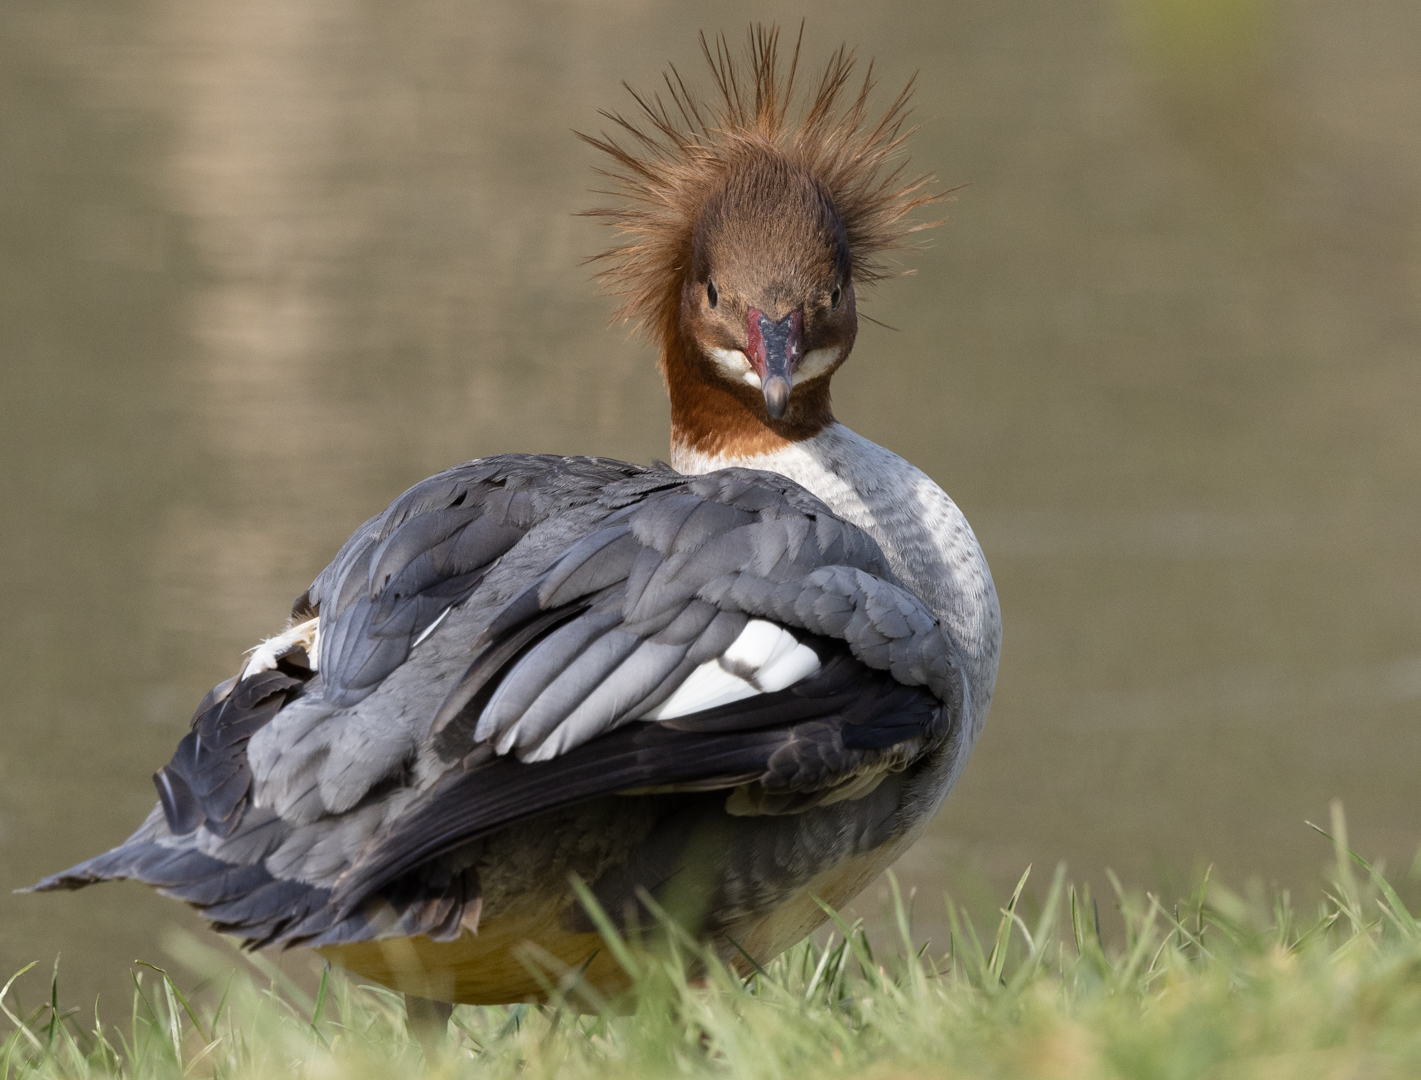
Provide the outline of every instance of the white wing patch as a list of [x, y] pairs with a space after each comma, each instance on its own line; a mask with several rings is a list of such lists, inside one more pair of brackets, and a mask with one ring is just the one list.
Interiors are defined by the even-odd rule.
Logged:
[[275, 668], [279, 659], [299, 646], [305, 649], [310, 670], [317, 671], [319, 652], [319, 617], [290, 627], [282, 633], [266, 640], [252, 650], [249, 658], [241, 673], [242, 678]]
[[439, 616], [414, 639], [410, 645], [411, 650], [417, 647], [427, 639], [436, 630], [449, 614], [453, 607], [445, 609]]
[[[320, 638], [319, 616], [291, 627], [282, 633], [267, 639], [250, 651], [250, 656], [241, 673], [242, 678], [275, 668], [279, 659], [299, 646], [305, 649], [308, 659], [308, 666], [313, 671], [318, 670]], [[411, 649], [420, 645], [436, 631], [453, 608], [446, 608], [411, 644]]]
[[762, 693], [769, 693], [784, 689], [816, 671], [820, 665], [817, 653], [797, 640], [791, 632], [768, 620], [752, 620], [720, 657], [703, 663], [693, 671], [662, 704], [640, 718], [649, 721], [667, 720], [731, 703]]

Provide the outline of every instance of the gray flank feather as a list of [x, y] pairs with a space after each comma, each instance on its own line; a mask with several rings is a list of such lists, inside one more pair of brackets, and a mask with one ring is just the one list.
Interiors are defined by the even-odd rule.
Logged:
[[[293, 663], [227, 687], [204, 702], [190, 739], [159, 776], [165, 806], [122, 846], [43, 881], [36, 888], [70, 888], [121, 876], [147, 881], [204, 909], [209, 920], [256, 943], [341, 942], [391, 935], [456, 936], [465, 907], [480, 897], [473, 857], [494, 833], [547, 812], [581, 813], [581, 803], [644, 788], [701, 793], [755, 787], [736, 813], [796, 814], [848, 790], [855, 795], [945, 740], [960, 722], [965, 699], [958, 652], [924, 602], [902, 587], [873, 539], [785, 477], [738, 468], [693, 477], [597, 459], [510, 455], [466, 463], [414, 486], [356, 531], [295, 607], [320, 619], [319, 674]], [[661, 723], [643, 720], [701, 665], [721, 657], [753, 618], [776, 622], [819, 658], [820, 668], [789, 687]]]

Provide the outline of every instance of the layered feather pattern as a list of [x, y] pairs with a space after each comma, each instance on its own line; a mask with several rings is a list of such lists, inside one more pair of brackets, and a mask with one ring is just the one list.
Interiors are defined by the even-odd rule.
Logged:
[[[198, 711], [193, 730], [157, 777], [162, 806], [125, 845], [36, 886], [67, 889], [114, 877], [138, 877], [201, 908], [213, 923], [251, 942], [331, 944], [391, 935], [457, 936], [502, 870], [480, 854], [511, 826], [621, 792], [714, 792], [731, 813], [774, 817], [859, 798], [952, 736], [964, 694], [952, 646], [930, 611], [898, 583], [874, 541], [788, 479], [738, 468], [698, 477], [599, 460], [510, 456], [467, 463], [417, 485], [356, 533], [298, 603], [298, 616], [319, 613], [321, 648], [318, 674], [291, 653], [277, 667], [220, 685]], [[742, 681], [753, 692], [708, 708], [660, 708], [708, 664]]]

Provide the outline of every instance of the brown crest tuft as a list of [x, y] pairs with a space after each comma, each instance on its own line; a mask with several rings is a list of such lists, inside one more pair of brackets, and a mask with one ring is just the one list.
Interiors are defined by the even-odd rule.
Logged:
[[782, 76], [777, 27], [752, 26], [744, 61], [735, 58], [723, 34], [712, 45], [703, 33], [699, 39], [715, 85], [707, 96], [694, 94], [673, 65], [664, 76], [667, 97], [641, 94], [627, 85], [639, 109], [632, 118], [604, 109], [600, 113], [618, 127], [626, 146], [610, 134], [578, 136], [613, 159], [614, 167], [597, 171], [618, 183], [617, 190], [601, 193], [623, 198], [621, 205], [588, 211], [629, 238], [592, 258], [606, 264], [596, 277], [624, 300], [617, 314], [638, 320], [664, 347], [674, 334], [682, 287], [690, 266], [693, 231], [704, 200], [738, 164], [773, 154], [807, 172], [829, 192], [848, 235], [854, 281], [865, 285], [890, 275], [883, 253], [904, 246], [906, 236], [941, 223], [910, 221], [913, 210], [941, 200], [942, 194], [928, 189], [932, 175], [905, 178], [906, 161], [900, 158], [913, 82], [909, 82], [879, 119], [870, 120], [867, 101], [875, 83], [871, 62], [858, 88], [850, 87], [856, 56], [843, 45], [834, 52], [800, 113], [791, 117], [803, 26]]

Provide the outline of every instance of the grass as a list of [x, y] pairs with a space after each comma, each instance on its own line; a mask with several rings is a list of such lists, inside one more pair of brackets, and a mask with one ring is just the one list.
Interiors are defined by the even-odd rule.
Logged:
[[1023, 914], [1024, 876], [991, 934], [982, 934], [951, 904], [952, 940], [944, 955], [915, 948], [904, 904], [894, 888], [900, 943], [891, 956], [875, 956], [861, 928], [838, 921], [827, 945], [806, 942], [744, 980], [707, 958], [672, 928], [654, 949], [614, 940], [617, 956], [636, 978], [627, 1001], [601, 1002], [569, 972], [547, 971], [555, 1005], [456, 1009], [448, 1043], [427, 1058], [407, 1030], [399, 996], [330, 973], [309, 996], [271, 969], [264, 979], [233, 975], [205, 990], [201, 1006], [164, 970], [137, 966], [132, 1007], [120, 1023], [64, 1009], [55, 978], [46, 1001], [21, 1013], [7, 987], [0, 1003], [12, 1027], [0, 1045], [0, 1079], [66, 1077], [331, 1077], [610, 1078], [727, 1076], [741, 1078], [863, 1077], [873, 1080], [925, 1077], [1079, 1078], [1399, 1077], [1421, 1075], [1421, 926], [1384, 878], [1346, 848], [1344, 823], [1337, 812], [1331, 829], [1338, 856], [1335, 875], [1317, 911], [1294, 912], [1287, 896], [1244, 898], [1207, 879], [1178, 905], [1116, 887], [1127, 935], [1119, 947], [1102, 946], [1094, 904], [1057, 871], [1034, 918]]

